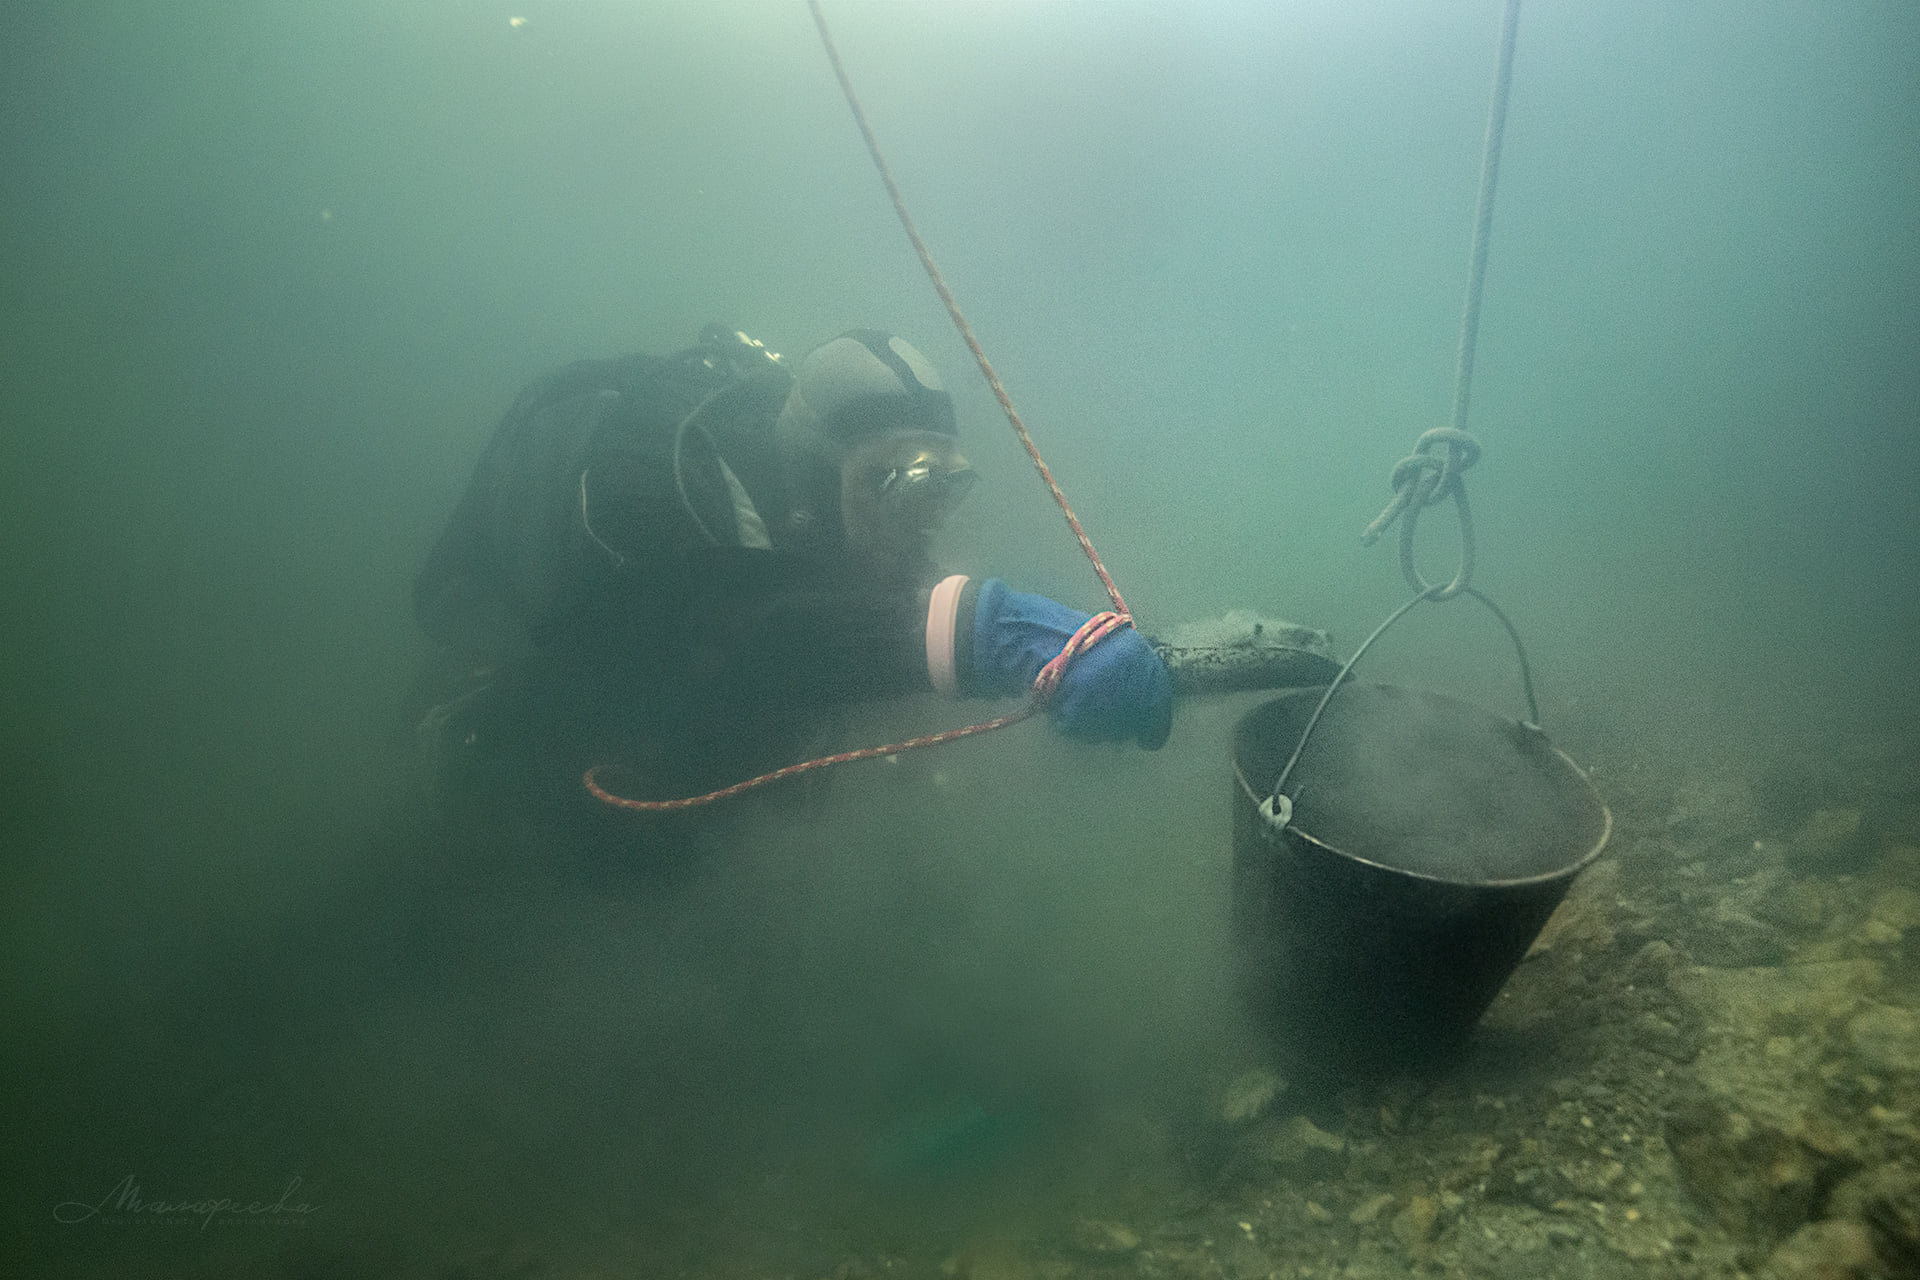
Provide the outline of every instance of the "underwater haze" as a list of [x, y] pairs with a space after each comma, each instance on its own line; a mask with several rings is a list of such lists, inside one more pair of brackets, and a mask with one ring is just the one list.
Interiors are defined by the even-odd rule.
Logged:
[[[1209, 1204], [1192, 1110], [1261, 1052], [1231, 990], [1227, 736], [1256, 694], [1184, 700], [1162, 752], [1079, 746], [1034, 723], [726, 812], [667, 869], [549, 847], [523, 830], [457, 837], [422, 798], [407, 694], [428, 649], [409, 616], [409, 586], [501, 414], [528, 379], [577, 357], [680, 350], [715, 320], [795, 354], [854, 326], [902, 333], [941, 368], [981, 481], [944, 539], [942, 563], [1095, 610], [1104, 594], [1012, 436], [897, 223], [802, 4], [765, 0], [15, 4], [0, 49], [0, 594], [0, 805], [6, 1142], [0, 1145], [0, 1271], [39, 1276], [871, 1275], [1026, 1275], [1006, 1255], [1052, 1214], [1103, 1224], [1110, 1205]], [[1902, 0], [1528, 0], [1521, 18], [1471, 400], [1476, 579], [1527, 639], [1546, 727], [1574, 757], [1717, 763], [1779, 777], [1864, 739], [1912, 745], [1920, 607], [1920, 9]], [[1116, 4], [822, 0], [843, 58], [923, 236], [1146, 633], [1242, 608], [1330, 630], [1344, 655], [1409, 595], [1393, 545], [1359, 543], [1418, 434], [1447, 424], [1500, 13], [1498, 0]], [[1421, 607], [1368, 657], [1361, 673], [1523, 712], [1511, 646], [1481, 611]], [[931, 699], [861, 709], [839, 730], [851, 747], [964, 722]], [[1428, 576], [1449, 573], [1459, 540], [1447, 506], [1420, 523]], [[1120, 1231], [1068, 1252], [1091, 1272], [1143, 1263]], [[200, 1208], [223, 1196], [273, 1207], [250, 1218]], [[175, 1212], [129, 1211], [123, 1179]]]

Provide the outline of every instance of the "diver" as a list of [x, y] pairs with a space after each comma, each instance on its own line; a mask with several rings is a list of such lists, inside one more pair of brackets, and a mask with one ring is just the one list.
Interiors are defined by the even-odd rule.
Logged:
[[[997, 580], [942, 573], [930, 561], [929, 540], [975, 479], [958, 445], [953, 401], [925, 356], [901, 338], [870, 329], [845, 332], [791, 364], [742, 332], [710, 324], [685, 352], [578, 362], [534, 381], [507, 411], [414, 586], [413, 609], [445, 672], [420, 724], [442, 800], [543, 792], [550, 800], [590, 805], [579, 779], [592, 765], [615, 765], [621, 793], [646, 800], [697, 795], [800, 759], [834, 707], [930, 689], [958, 697], [1019, 697], [1089, 615]], [[1161, 747], [1171, 731], [1171, 681], [1165, 665], [1139, 633], [1125, 627], [1075, 656], [1048, 706], [1056, 728], [1073, 737]]]

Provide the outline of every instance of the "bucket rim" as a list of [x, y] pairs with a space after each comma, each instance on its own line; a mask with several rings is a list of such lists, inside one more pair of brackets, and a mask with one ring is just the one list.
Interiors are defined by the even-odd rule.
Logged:
[[[1397, 867], [1361, 855], [1322, 840], [1291, 822], [1280, 831], [1279, 835], [1295, 837], [1329, 854], [1350, 862], [1406, 878], [1457, 888], [1499, 889], [1535, 887], [1574, 877], [1601, 856], [1610, 840], [1613, 824], [1611, 810], [1594, 787], [1587, 773], [1561, 748], [1547, 739], [1546, 744], [1572, 773], [1598, 808], [1601, 820], [1599, 833], [1591, 848], [1577, 858], [1557, 869], [1529, 876], [1494, 879], [1465, 879]], [[1236, 749], [1232, 759], [1233, 771], [1244, 797], [1257, 808], [1262, 801], [1246, 778]], [[1431, 694], [1470, 707], [1474, 705], [1446, 695]], [[1264, 834], [1271, 842], [1275, 834], [1267, 830]]]

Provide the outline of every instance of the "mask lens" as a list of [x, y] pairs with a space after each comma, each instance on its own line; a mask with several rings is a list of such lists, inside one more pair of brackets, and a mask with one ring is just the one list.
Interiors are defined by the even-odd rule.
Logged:
[[866, 444], [849, 463], [847, 498], [855, 523], [875, 531], [892, 530], [892, 536], [931, 531], [946, 520], [969, 492], [977, 476], [966, 459], [956, 450], [950, 437], [932, 432], [902, 432], [876, 438]]
[[900, 522], [924, 528], [934, 527], [943, 522], [968, 494], [977, 476], [964, 459], [956, 454], [939, 457], [923, 451], [904, 464], [889, 468], [881, 477], [877, 496], [880, 504], [890, 517]]

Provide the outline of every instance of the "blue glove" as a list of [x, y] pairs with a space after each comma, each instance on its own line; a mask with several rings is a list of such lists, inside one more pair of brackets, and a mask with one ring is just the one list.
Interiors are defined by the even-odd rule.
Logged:
[[[1172, 679], [1161, 659], [1139, 633], [1128, 626], [1084, 649], [1069, 663], [1048, 707], [1057, 726], [1068, 735], [1088, 741], [1135, 740], [1147, 750], [1159, 749], [1169, 737], [1172, 718]], [[986, 696], [1017, 696], [1029, 692], [1041, 668], [1056, 656], [1089, 615], [1039, 595], [1013, 591], [1000, 579], [988, 579], [979, 585], [972, 623], [972, 667], [969, 691]]]

